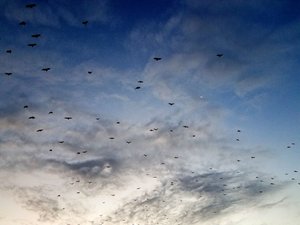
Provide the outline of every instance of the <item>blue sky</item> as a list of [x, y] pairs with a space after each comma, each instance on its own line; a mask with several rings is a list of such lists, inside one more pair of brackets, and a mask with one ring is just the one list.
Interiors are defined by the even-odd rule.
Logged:
[[[295, 225], [300, 219], [300, 178], [299, 173], [300, 113], [299, 42], [300, 29], [299, 4], [294, 1], [199, 1], [195, 0], [129, 1], [108, 0], [72, 1], [36, 1], [33, 9], [25, 6], [34, 2], [1, 0], [0, 5], [0, 74], [0, 177], [2, 181], [0, 185], [0, 224], [63, 225], [126, 224], [231, 225], [235, 224], [256, 225]], [[25, 20], [26, 26], [18, 25]], [[34, 39], [33, 34], [42, 34]], [[46, 73], [42, 68], [51, 68]], [[154, 57], [163, 58], [157, 62]]]

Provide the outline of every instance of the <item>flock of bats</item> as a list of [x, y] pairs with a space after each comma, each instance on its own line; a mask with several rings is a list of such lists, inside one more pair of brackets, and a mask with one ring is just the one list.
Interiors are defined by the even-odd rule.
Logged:
[[[33, 3], [27, 4], [24, 6], [29, 9], [32, 9], [38, 6], [36, 5], [38, 4]], [[137, 90], [142, 88], [141, 84], [145, 83], [143, 80], [139, 80], [136, 82], [140, 85], [133, 88]], [[32, 38], [37, 39], [42, 37], [42, 33], [36, 33], [31, 35]], [[87, 150], [82, 151], [77, 151], [76, 153], [77, 155], [84, 154], [88, 154]], [[45, 72], [49, 72], [51, 69], [50, 67], [47, 67], [40, 69]], [[21, 26], [26, 26], [28, 22], [24, 21], [20, 21], [19, 24]], [[76, 183], [80, 183], [80, 179], [76, 179], [76, 181], [71, 182], [70, 185], [76, 185]], [[29, 47], [36, 47], [37, 43], [33, 42], [28, 44]], [[89, 22], [88, 20], [83, 20], [82, 23], [83, 26], [87, 26]], [[289, 150], [292, 146], [296, 146], [294, 142], [293, 142], [286, 146]], [[226, 195], [226, 184], [224, 184], [222, 190], [223, 194]], [[154, 57], [153, 60], [158, 62], [163, 59], [160, 57]], [[13, 54], [13, 49], [7, 49], [6, 52], [8, 54]], [[67, 120], [73, 120], [72, 116], [65, 116], [64, 119]], [[271, 177], [271, 182], [268, 183], [271, 185], [276, 185], [273, 181], [275, 177]], [[14, 73], [10, 72], [5, 72], [4, 75], [10, 76]], [[255, 178], [260, 182], [266, 182], [257, 176]], [[33, 120], [37, 118], [34, 116], [29, 116], [28, 119]], [[158, 128], [153, 128], [148, 131], [153, 132], [158, 130]], [[42, 132], [45, 130], [41, 128], [36, 130], [36, 132]], [[169, 102], [168, 105], [173, 106], [175, 105], [175, 102]], [[224, 55], [220, 53], [215, 56], [220, 58]], [[27, 104], [22, 108], [27, 109], [31, 108]], [[183, 128], [187, 129], [190, 127], [187, 125], [182, 125]], [[130, 140], [126, 140], [127, 145], [133, 142]], [[145, 158], [150, 156], [147, 154], [142, 154]], [[251, 156], [250, 159], [255, 160], [256, 156]], [[238, 158], [235, 162], [239, 163], [242, 161]], [[173, 156], [174, 159], [178, 159], [180, 157], [176, 155], [177, 156]], [[48, 114], [54, 114], [54, 111], [49, 111]], [[116, 138], [114, 137], [109, 137], [110, 141]], [[240, 133], [242, 132], [239, 128], [236, 132]], [[48, 151], [53, 153], [53, 147]], [[57, 194], [57, 197], [62, 197], [62, 194]], [[59, 141], [60, 145], [64, 143], [64, 141]], [[87, 71], [88, 74], [92, 74], [92, 71]], [[294, 170], [293, 173], [298, 173], [298, 170]], [[98, 116], [95, 120], [101, 120]], [[191, 137], [197, 137], [194, 133]], [[240, 141], [240, 139], [236, 137], [236, 141]], [[161, 165], [165, 165], [165, 163], [161, 161]], [[106, 168], [110, 168], [110, 165], [106, 165]], [[92, 181], [88, 181], [88, 184], [92, 184]], [[174, 185], [174, 181], [171, 181], [171, 185]], [[263, 190], [259, 190], [259, 193], [263, 193]], [[169, 132], [173, 132], [173, 129], [170, 129]], [[237, 189], [241, 189], [241, 186], [238, 186]], [[75, 193], [80, 194], [80, 190]], [[294, 176], [290, 179], [295, 180]], [[115, 194], [111, 194], [111, 196], [116, 196]], [[118, 120], [117, 124], [121, 124]], [[141, 187], [137, 187], [137, 189], [141, 189]], [[290, 173], [285, 173], [286, 176]], [[157, 178], [157, 175], [152, 178]], [[224, 179], [221, 176], [220, 179]], [[192, 172], [193, 174], [196, 172]], [[300, 181], [298, 184], [300, 185]], [[150, 174], [145, 174], [148, 175]], [[104, 203], [106, 202], [101, 202]]]

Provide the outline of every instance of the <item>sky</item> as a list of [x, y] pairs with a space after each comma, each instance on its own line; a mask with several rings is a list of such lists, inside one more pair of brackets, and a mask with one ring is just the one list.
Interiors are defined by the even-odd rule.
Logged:
[[84, 0], [46, 1], [0, 0], [0, 225], [154, 225], [270, 225], [296, 225], [300, 220], [300, 42], [300, 4], [295, 1], [259, 0], [245, 1], [225, 0]]

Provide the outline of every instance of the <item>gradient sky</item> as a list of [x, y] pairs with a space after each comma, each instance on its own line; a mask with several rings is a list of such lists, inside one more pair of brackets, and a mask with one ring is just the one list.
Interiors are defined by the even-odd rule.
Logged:
[[[128, 0], [42, 1], [0, 0], [0, 173], [0, 225], [115, 225], [237, 225], [294, 225], [300, 222], [300, 42], [300, 4], [296, 1], [256, 0], [250, 1], [228, 0]], [[30, 3], [37, 3], [32, 9], [25, 6]], [[25, 20], [25, 27], [18, 24]], [[34, 39], [33, 34], [42, 34]], [[42, 68], [51, 68], [46, 73]], [[163, 58], [157, 62], [154, 57]]]

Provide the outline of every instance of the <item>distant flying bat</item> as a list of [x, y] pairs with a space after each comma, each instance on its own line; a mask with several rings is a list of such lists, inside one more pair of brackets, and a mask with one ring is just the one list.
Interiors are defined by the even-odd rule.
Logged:
[[36, 4], [34, 3], [30, 3], [32, 4], [28, 4], [27, 3], [26, 8], [32, 8], [36, 7]]
[[152, 58], [156, 61], [158, 61], [162, 59], [163, 58], [157, 57]]
[[170, 132], [174, 132], [173, 131], [171, 128]]
[[224, 54], [218, 54], [215, 56], [220, 57], [224, 56], [222, 55]]
[[242, 131], [238, 129], [237, 132], [241, 132]]
[[59, 141], [59, 143], [64, 143], [64, 141]]
[[185, 128], [190, 128], [186, 125], [182, 126]]
[[51, 149], [49, 149], [49, 151], [54, 151]]
[[72, 117], [64, 117], [64, 119], [68, 120], [72, 119]]
[[28, 105], [25, 105], [24, 108], [28, 108]]
[[113, 137], [108, 138], [111, 139], [111, 140], [115, 138]]
[[33, 116], [31, 116], [27, 119], [35, 119], [35, 117]]
[[42, 71], [48, 72], [50, 69], [51, 68], [43, 68]]
[[254, 159], [256, 157], [252, 156], [251, 155], [251, 159]]
[[36, 132], [42, 132], [43, 130], [44, 129], [40, 129], [36, 130]]
[[143, 83], [143, 81], [141, 80], [139, 80], [138, 83]]
[[77, 154], [80, 154], [80, 152], [77, 152]]
[[147, 157], [147, 154], [144, 154], [144, 157]]
[[116, 124], [120, 124], [119, 120], [118, 122], [117, 120]]
[[180, 157], [176, 156], [173, 158], [177, 159]]
[[291, 146], [287, 146], [287, 148], [291, 148]]
[[88, 71], [88, 74], [92, 74], [92, 71]]
[[295, 143], [292, 143], [290, 144], [295, 145]]
[[101, 119], [97, 117], [96, 120], [100, 120]]
[[5, 53], [12, 53], [12, 50], [10, 49], [5, 51], [7, 52]]
[[130, 141], [126, 141], [127, 144], [130, 144], [132, 142]]
[[172, 102], [173, 103], [167, 103], [172, 106], [172, 105], [176, 104]]
[[87, 25], [88, 23], [87, 19], [86, 21], [82, 21], [83, 26], [84, 25]]
[[7, 72], [6, 71], [5, 75], [9, 76], [13, 74], [11, 72]]
[[136, 87], [134, 88], [136, 89], [140, 89], [142, 87], [138, 86]]
[[51, 111], [47, 114], [53, 114], [53, 112]]
[[87, 153], [87, 150], [86, 150], [81, 153]]
[[21, 26], [25, 26], [26, 24], [26, 22], [24, 21], [22, 21], [18, 24]]
[[35, 34], [31, 35], [33, 38], [37, 38], [41, 36], [41, 34]]
[[27, 45], [30, 47], [34, 47], [38, 44], [34, 43], [31, 43]]
[[237, 137], [236, 141], [240, 141]]

